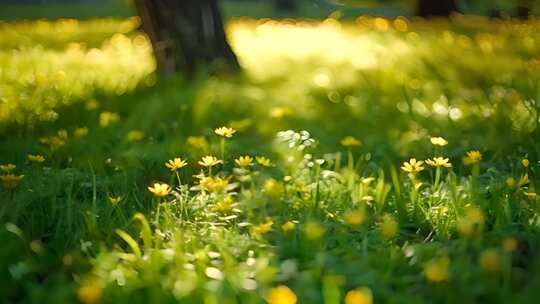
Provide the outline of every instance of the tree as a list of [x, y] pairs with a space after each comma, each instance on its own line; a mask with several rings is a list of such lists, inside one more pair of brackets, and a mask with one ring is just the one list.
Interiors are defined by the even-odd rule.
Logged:
[[141, 20], [143, 29], [150, 38], [159, 69], [162, 73], [169, 74], [181, 71], [192, 75], [201, 65], [210, 66], [217, 69], [238, 70], [239, 66], [237, 58], [227, 42], [222, 19], [217, 0], [135, 0], [136, 7]]
[[424, 17], [432, 17], [436, 16], [441, 17], [448, 17], [453, 13], [458, 11], [458, 6], [455, 0], [418, 0], [417, 9], [417, 15]]

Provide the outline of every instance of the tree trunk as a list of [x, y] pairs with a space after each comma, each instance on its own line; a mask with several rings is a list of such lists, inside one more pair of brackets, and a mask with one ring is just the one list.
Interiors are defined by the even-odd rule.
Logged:
[[151, 41], [159, 70], [166, 74], [172, 74], [178, 72], [184, 72], [192, 75], [200, 65], [209, 65], [213, 68], [235, 70], [239, 69], [237, 58], [227, 42], [222, 19], [218, 5], [217, 0], [135, 0], [136, 7], [141, 19], [143, 29], [148, 35]]
[[453, 13], [458, 11], [457, 3], [456, 0], [418, 0], [417, 15], [423, 17], [449, 17]]
[[296, 0], [273, 0], [275, 9], [278, 11], [287, 12], [295, 12], [298, 10], [298, 6]]

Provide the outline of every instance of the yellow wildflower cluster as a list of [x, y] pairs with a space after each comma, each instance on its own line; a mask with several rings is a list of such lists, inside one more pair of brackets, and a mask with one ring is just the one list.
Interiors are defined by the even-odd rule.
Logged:
[[441, 257], [433, 259], [428, 262], [424, 265], [424, 274], [427, 279], [432, 282], [437, 283], [448, 281], [449, 277], [450, 258], [446, 257]]
[[478, 232], [481, 232], [483, 229], [485, 218], [483, 211], [479, 208], [474, 206], [470, 206], [465, 210], [465, 215], [457, 220], [457, 230], [460, 235], [465, 236], [470, 236]]
[[168, 184], [164, 183], [156, 182], [158, 183], [155, 183], [151, 186], [148, 187], [148, 190], [156, 197], [161, 198], [166, 196], [169, 195], [172, 190], [172, 189]]
[[420, 172], [424, 170], [423, 163], [424, 165], [424, 161], [418, 161], [414, 158], [411, 158], [408, 162], [404, 162], [401, 168], [404, 171], [413, 175], [415, 175]]
[[21, 182], [24, 177], [24, 175], [17, 175], [12, 172], [16, 169], [16, 165], [12, 164], [7, 164], [5, 165], [0, 165], [0, 170], [4, 174], [0, 175], [0, 186], [6, 190], [10, 190], [16, 188]]

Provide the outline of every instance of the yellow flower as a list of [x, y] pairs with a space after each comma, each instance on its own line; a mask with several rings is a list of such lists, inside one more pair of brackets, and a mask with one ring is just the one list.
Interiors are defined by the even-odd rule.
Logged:
[[154, 196], [159, 197], [161, 197], [160, 198], [168, 195], [172, 190], [170, 186], [168, 184], [164, 183], [154, 183], [153, 186], [151, 186], [147, 187], [148, 190], [154, 194]]
[[282, 118], [293, 114], [293, 112], [289, 107], [283, 106], [277, 106], [279, 107], [274, 107], [270, 109], [270, 117], [275, 118]]
[[359, 140], [352, 136], [346, 136], [340, 141], [341, 145], [345, 146], [346, 147], [360, 146], [361, 144], [361, 142]]
[[477, 207], [470, 206], [466, 209], [465, 216], [457, 220], [457, 230], [460, 235], [465, 236], [470, 236], [476, 232], [481, 232], [483, 229], [485, 218], [483, 211]]
[[385, 214], [383, 217], [381, 222], [379, 226], [379, 232], [384, 239], [388, 240], [393, 238], [397, 235], [399, 228], [398, 222], [397, 222], [393, 216], [389, 214]]
[[373, 296], [371, 290], [367, 287], [363, 287], [352, 290], [351, 290], [346, 294], [345, 299], [345, 304], [372, 304], [373, 302]]
[[62, 129], [58, 131], [57, 134], [58, 137], [63, 140], [67, 140], [68, 138], [68, 132], [64, 129]]
[[7, 174], [5, 175], [1, 175], [0, 178], [0, 185], [5, 189], [13, 189], [17, 187], [21, 182], [24, 177], [24, 175], [17, 175], [19, 176], [12, 174]]
[[344, 217], [346, 223], [353, 226], [357, 226], [362, 224], [365, 220], [365, 212], [362, 210], [354, 210], [346, 213]]
[[215, 210], [222, 213], [227, 213], [231, 211], [233, 207], [233, 204], [234, 202], [232, 197], [228, 195], [217, 203], [213, 210]]
[[229, 186], [229, 178], [213, 177], [202, 177], [199, 183], [202, 189], [207, 191], [214, 192], [221, 192], [225, 190], [230, 190], [226, 188]]
[[89, 130], [87, 127], [79, 127], [81, 128], [77, 128], [73, 131], [73, 135], [77, 138], [81, 138], [84, 137], [88, 134]]
[[77, 291], [77, 295], [79, 300], [84, 304], [94, 304], [100, 302], [102, 295], [102, 288], [96, 283], [91, 283], [80, 287]]
[[28, 156], [27, 154], [27, 159], [32, 162], [39, 163], [41, 163], [45, 161], [45, 157], [44, 157], [41, 155], [33, 155], [29, 154]]
[[524, 174], [520, 177], [520, 179], [518, 183], [518, 187], [521, 187], [525, 185], [529, 184], [530, 180], [529, 182], [528, 174], [526, 173]]
[[291, 221], [288, 221], [281, 226], [282, 231], [287, 232], [291, 231], [295, 229], [295, 223]]
[[305, 234], [307, 238], [311, 240], [315, 240], [320, 238], [324, 235], [325, 231], [325, 229], [322, 225], [317, 222], [308, 222], [305, 227]]
[[170, 160], [164, 165], [172, 171], [175, 171], [184, 167], [188, 165], [188, 163], [180, 158], [175, 158]]
[[191, 136], [187, 138], [187, 143], [193, 147], [205, 151], [208, 149], [208, 142], [204, 136]]
[[528, 159], [523, 159], [521, 162], [521, 164], [524, 165], [522, 166], [526, 168], [528, 167], [530, 163]]
[[16, 165], [12, 164], [8, 164], [4, 165], [0, 165], [0, 170], [6, 173], [10, 173], [11, 172], [15, 169], [16, 169]]
[[223, 163], [223, 161], [216, 158], [217, 157], [211, 156], [204, 156], [201, 161], [198, 162], [199, 165], [206, 167], [212, 167], [219, 164]]
[[482, 160], [482, 155], [479, 151], [475, 150], [471, 151], [468, 151], [463, 161], [465, 165], [472, 165], [478, 163]]
[[368, 186], [376, 179], [373, 177], [365, 177], [367, 178], [362, 178], [361, 181], [364, 185]]
[[447, 281], [449, 277], [449, 273], [450, 259], [447, 257], [436, 258], [431, 260], [424, 265], [424, 274], [427, 279], [432, 282], [438, 283], [439, 282], [443, 282]]
[[271, 231], [274, 223], [271, 219], [267, 219], [267, 221], [258, 225], [253, 226], [251, 229], [251, 234], [255, 236], [261, 236]]
[[133, 131], [129, 131], [126, 135], [126, 140], [130, 142], [134, 142], [141, 141], [143, 138], [144, 140], [145, 135], [142, 131], [136, 130], [131, 130]]
[[500, 271], [501, 265], [501, 259], [499, 253], [494, 249], [487, 249], [481, 253], [479, 260], [480, 265], [483, 270], [487, 272], [496, 272]]
[[275, 288], [270, 289], [267, 293], [266, 299], [268, 303], [269, 304], [296, 304], [297, 302], [297, 298], [294, 292], [286, 286], [281, 285]]
[[257, 163], [265, 167], [268, 167], [272, 166], [270, 159], [263, 156], [257, 156], [256, 159]]
[[433, 157], [435, 158], [426, 160], [426, 163], [431, 166], [434, 167], [444, 167], [448, 168], [452, 167], [452, 164], [450, 163], [448, 158], [438, 157]]
[[253, 157], [249, 156], [240, 156], [239, 158], [235, 159], [235, 163], [240, 167], [242, 168], [247, 167], [252, 165], [253, 161]]
[[265, 193], [267, 194], [271, 197], [275, 199], [279, 199], [280, 198], [284, 191], [283, 185], [279, 182], [272, 178], [270, 178], [265, 181], [263, 188]]
[[503, 241], [503, 248], [506, 252], [510, 253], [516, 250], [518, 245], [518, 243], [516, 239], [511, 237], [506, 237]]
[[120, 116], [118, 114], [110, 112], [101, 112], [99, 118], [99, 122], [100, 126], [105, 127], [106, 127], [114, 123], [116, 123], [120, 120]]
[[237, 132], [234, 129], [226, 127], [219, 127], [221, 128], [217, 128], [214, 130], [215, 134], [219, 135], [226, 138], [230, 138]]
[[108, 198], [110, 203], [113, 205], [115, 205], [119, 204], [122, 200], [123, 198], [120, 196], [109, 196]]
[[431, 137], [430, 140], [433, 145], [442, 146], [446, 146], [448, 143], [448, 141], [441, 137]]
[[404, 171], [414, 175], [424, 170], [423, 163], [424, 165], [424, 161], [418, 161], [414, 158], [412, 158], [408, 161], [410, 162], [404, 162], [401, 168]]

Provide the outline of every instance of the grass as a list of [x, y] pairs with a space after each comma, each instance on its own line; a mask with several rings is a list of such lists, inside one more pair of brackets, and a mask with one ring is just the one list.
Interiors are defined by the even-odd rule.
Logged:
[[[538, 253], [539, 114], [540, 23], [532, 19], [527, 23], [460, 17], [451, 22], [360, 17], [354, 21], [233, 21], [228, 24], [229, 38], [245, 70], [241, 76], [206, 76], [203, 72], [190, 83], [180, 77], [156, 80], [148, 39], [136, 32], [135, 20], [112, 20], [3, 23], [0, 29], [0, 86], [1, 159], [0, 236], [4, 244], [0, 256], [0, 295], [9, 302], [70, 303], [124, 302], [247, 303], [379, 303], [534, 303], [540, 285]], [[233, 128], [214, 132], [220, 126]]]

